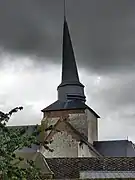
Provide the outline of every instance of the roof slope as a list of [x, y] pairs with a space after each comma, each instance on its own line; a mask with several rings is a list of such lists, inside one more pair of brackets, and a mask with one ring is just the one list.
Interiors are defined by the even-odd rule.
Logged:
[[119, 158], [121, 157], [116, 158], [112, 157], [114, 158], [46, 158], [46, 162], [47, 162], [51, 170], [54, 174], [54, 178], [58, 179], [79, 178], [81, 170], [82, 171], [135, 171], [135, 158]]
[[18, 165], [22, 168], [24, 168], [24, 169], [29, 167], [29, 164], [26, 162], [31, 160], [34, 161], [36, 168], [41, 169], [39, 170], [43, 173], [44, 177], [51, 177], [49, 176], [53, 175], [53, 173], [49, 167], [46, 161], [44, 155], [43, 157], [42, 153], [38, 152], [30, 153], [32, 152], [28, 153], [30, 152], [23, 153], [25, 152], [18, 152], [15, 154], [19, 157], [21, 157], [24, 159], [18, 164], [16, 165]]
[[91, 114], [93, 114], [98, 118], [100, 118], [98, 114], [87, 105], [81, 101], [79, 100], [69, 100], [65, 102], [63, 102], [58, 100], [56, 101], [47, 107], [42, 110], [42, 112], [55, 111], [66, 110], [81, 109], [85, 109], [83, 110], [88, 109], [93, 113]]
[[125, 140], [116, 140], [112, 141], [95, 141], [93, 144], [93, 145], [97, 151], [101, 153], [103, 156], [118, 157], [135, 157], [135, 146], [131, 141]]

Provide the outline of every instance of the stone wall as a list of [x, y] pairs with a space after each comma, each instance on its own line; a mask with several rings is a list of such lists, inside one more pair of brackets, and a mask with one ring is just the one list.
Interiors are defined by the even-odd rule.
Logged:
[[72, 126], [83, 135], [87, 138], [88, 136], [88, 123], [86, 113], [82, 113], [84, 114], [71, 114], [69, 119], [71, 120], [69, 121]]
[[78, 142], [78, 157], [93, 157], [94, 156], [92, 152], [90, 151], [89, 147], [85, 144], [83, 143], [81, 146]]
[[78, 157], [78, 142], [74, 139], [73, 139], [71, 135], [67, 134], [67, 132], [61, 131], [63, 132], [59, 132], [55, 134], [53, 138], [53, 142], [48, 146], [55, 151], [51, 152], [50, 152], [44, 149], [43, 155], [44, 153], [45, 157], [49, 158], [54, 157], [52, 158], [59, 157]]
[[[45, 156], [46, 157], [92, 157], [93, 155], [91, 151], [90, 153], [90, 150], [87, 145], [83, 143], [83, 144], [80, 148], [79, 143], [76, 139], [75, 139], [73, 134], [70, 133], [73, 133], [68, 131], [68, 134], [66, 129], [62, 130], [61, 132], [57, 132], [53, 137], [53, 142], [48, 146], [55, 151], [51, 152], [46, 151], [44, 148], [43, 153]], [[93, 143], [93, 141], [97, 140], [97, 119], [89, 110], [85, 110], [85, 112], [83, 113], [69, 114], [69, 122], [73, 127], [87, 138], [90, 143]], [[51, 125], [55, 125], [57, 122], [59, 118], [57, 117], [48, 117], [50, 118], [44, 117], [44, 120], [43, 118], [45, 128], [49, 127]], [[51, 131], [47, 131], [46, 136], [49, 132]]]
[[98, 119], [89, 111], [91, 110], [86, 109], [85, 113], [87, 118], [88, 126], [88, 141], [93, 144], [93, 141], [98, 141]]

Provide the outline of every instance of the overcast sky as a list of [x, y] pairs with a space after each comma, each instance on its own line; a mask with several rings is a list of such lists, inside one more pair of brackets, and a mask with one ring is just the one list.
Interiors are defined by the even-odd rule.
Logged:
[[[78, 65], [81, 82], [85, 85], [85, 90], [87, 97], [87, 104], [101, 116], [99, 120], [99, 139], [126, 139], [127, 137], [135, 142], [135, 134], [134, 132], [135, 122], [135, 59], [135, 0], [67, 0], [66, 5], [66, 13], [75, 53], [76, 59]], [[63, 0], [14, 0], [14, 4], [11, 0], [0, 0], [0, 109], [6, 112], [12, 108], [20, 105], [24, 106], [24, 110], [15, 115], [11, 120], [10, 124], [18, 125], [19, 124], [29, 124], [40, 123], [42, 116], [40, 110], [56, 100], [57, 96], [56, 88], [60, 84], [61, 66], [62, 29], [63, 21]]]

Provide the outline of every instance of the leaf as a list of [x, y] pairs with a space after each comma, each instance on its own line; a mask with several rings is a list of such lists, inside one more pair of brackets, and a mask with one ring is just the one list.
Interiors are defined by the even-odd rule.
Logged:
[[0, 111], [0, 171], [4, 180], [16, 180], [28, 180], [26, 179], [35, 180], [39, 180], [41, 179], [41, 175], [40, 170], [36, 168], [34, 162], [29, 160], [28, 165], [30, 165], [26, 168], [25, 169], [20, 166], [20, 163], [23, 163], [23, 160], [26, 160], [22, 157], [18, 157], [16, 154], [16, 150], [22, 149], [24, 146], [31, 147], [32, 144], [40, 144], [40, 143], [37, 139], [37, 135], [39, 134], [38, 125], [35, 129], [33, 134], [31, 135], [29, 135], [27, 131], [28, 127], [27, 128], [7, 127], [7, 125], [6, 125], [12, 114], [18, 112], [18, 110], [22, 110], [24, 108], [22, 106], [14, 108], [13, 109], [8, 112], [10, 113], [4, 113]]

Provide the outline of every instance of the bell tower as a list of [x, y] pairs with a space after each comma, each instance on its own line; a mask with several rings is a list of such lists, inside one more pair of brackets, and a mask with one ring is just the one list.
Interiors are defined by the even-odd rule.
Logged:
[[[45, 150], [45, 157], [70, 157], [93, 156], [91, 152], [86, 144], [92, 144], [93, 142], [98, 140], [98, 124], [97, 124], [99, 116], [88, 106], [85, 104], [86, 100], [84, 89], [84, 85], [80, 82], [74, 52], [70, 35], [67, 21], [66, 16], [64, 10], [63, 36], [62, 51], [62, 67], [61, 84], [57, 87], [58, 95], [58, 99], [53, 103], [47, 107], [42, 110], [43, 114], [43, 118], [42, 122], [44, 122], [46, 128], [52, 127], [52, 130], [49, 131], [50, 134], [46, 133], [46, 140], [52, 140], [51, 148], [55, 151], [50, 153]], [[85, 144], [83, 148], [79, 146], [80, 141], [82, 141], [81, 138], [83, 138], [83, 143], [85, 140]], [[63, 115], [69, 117], [61, 119]]]

